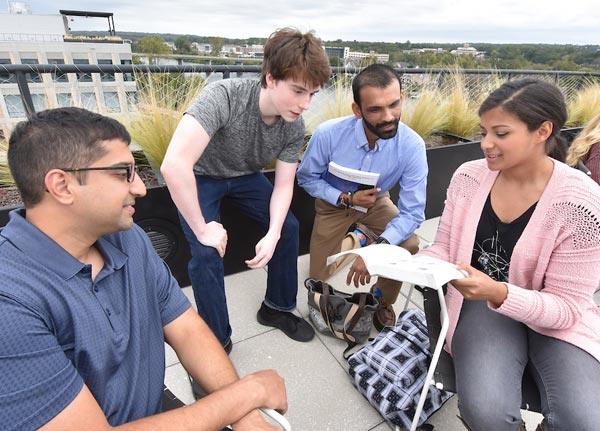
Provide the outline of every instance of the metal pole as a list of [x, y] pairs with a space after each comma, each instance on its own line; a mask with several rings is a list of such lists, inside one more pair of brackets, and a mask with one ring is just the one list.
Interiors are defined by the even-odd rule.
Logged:
[[29, 119], [34, 112], [35, 114], [35, 109], [25, 73], [22, 71], [14, 71], [15, 75], [18, 86], [20, 93], [21, 99], [25, 108], [26, 114]]

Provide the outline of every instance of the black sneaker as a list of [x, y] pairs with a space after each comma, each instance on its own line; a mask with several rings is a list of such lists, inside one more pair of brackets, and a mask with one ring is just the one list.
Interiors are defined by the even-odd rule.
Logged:
[[[198, 383], [194, 381], [192, 377], [188, 373], [188, 378], [190, 382], [192, 390], [193, 395], [195, 400], [198, 400], [206, 396], [207, 394]], [[231, 353], [233, 345], [231, 340], [223, 347], [228, 356]]]
[[275, 327], [281, 330], [289, 337], [297, 341], [306, 342], [311, 341], [315, 334], [314, 330], [311, 325], [302, 318], [297, 316], [291, 312], [285, 312], [269, 308], [263, 302], [257, 314], [257, 319], [260, 324], [267, 326]]

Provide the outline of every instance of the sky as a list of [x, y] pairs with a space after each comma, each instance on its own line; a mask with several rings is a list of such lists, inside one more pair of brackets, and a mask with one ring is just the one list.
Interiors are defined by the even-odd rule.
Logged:
[[[162, 0], [57, 0], [28, 0], [34, 14], [58, 14], [59, 9], [113, 12], [116, 31], [130, 31], [185, 34], [231, 38], [268, 37], [276, 28], [292, 26], [304, 31], [313, 30], [324, 41], [348, 40], [384, 42], [471, 43], [548, 43], [553, 44], [600, 45], [600, 8], [597, 0], [548, 0], [544, 1], [524, 0], [322, 0]], [[70, 24], [72, 30], [107, 30], [108, 26], [106, 19], [75, 17]], [[7, 7], [0, 4], [0, 12], [7, 12]]]

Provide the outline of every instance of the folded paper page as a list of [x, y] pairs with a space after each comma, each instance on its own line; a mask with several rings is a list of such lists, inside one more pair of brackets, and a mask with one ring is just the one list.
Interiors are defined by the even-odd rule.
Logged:
[[466, 277], [467, 275], [464, 271], [458, 270], [454, 264], [435, 258], [427, 256], [413, 256], [405, 249], [394, 245], [384, 244], [374, 244], [366, 247], [342, 252], [328, 257], [326, 264], [330, 264], [340, 257], [350, 254], [361, 256], [371, 276], [379, 276], [395, 280], [407, 282], [436, 289], [440, 288], [449, 281]]

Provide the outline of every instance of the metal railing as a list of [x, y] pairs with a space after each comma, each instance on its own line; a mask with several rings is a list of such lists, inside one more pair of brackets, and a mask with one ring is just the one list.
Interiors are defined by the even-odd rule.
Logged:
[[[232, 73], [239, 77], [246, 73], [260, 73], [261, 65], [215, 65], [197, 64], [175, 65], [126, 65], [108, 64], [104, 65], [46, 64], [20, 64], [14, 65], [0, 64], [0, 82], [16, 82], [27, 115], [31, 115], [35, 110], [28, 77], [45, 73], [57, 76], [68, 73], [83, 74], [125, 74], [129, 75], [133, 73], [205, 73], [207, 76], [214, 73], [221, 73], [224, 79], [230, 78]], [[473, 88], [487, 86], [490, 81], [498, 78], [507, 80], [516, 79], [526, 76], [533, 76], [556, 83], [567, 97], [587, 83], [600, 81], [600, 72], [581, 72], [541, 70], [459, 69], [460, 73], [467, 77], [468, 81], [466, 85]], [[419, 89], [424, 85], [433, 83], [441, 86], [443, 82], [457, 72], [455, 68], [396, 68], [402, 80], [405, 94], [418, 94]], [[359, 72], [362, 68], [352, 67], [333, 67], [333, 76], [344, 75], [353, 75]]]

